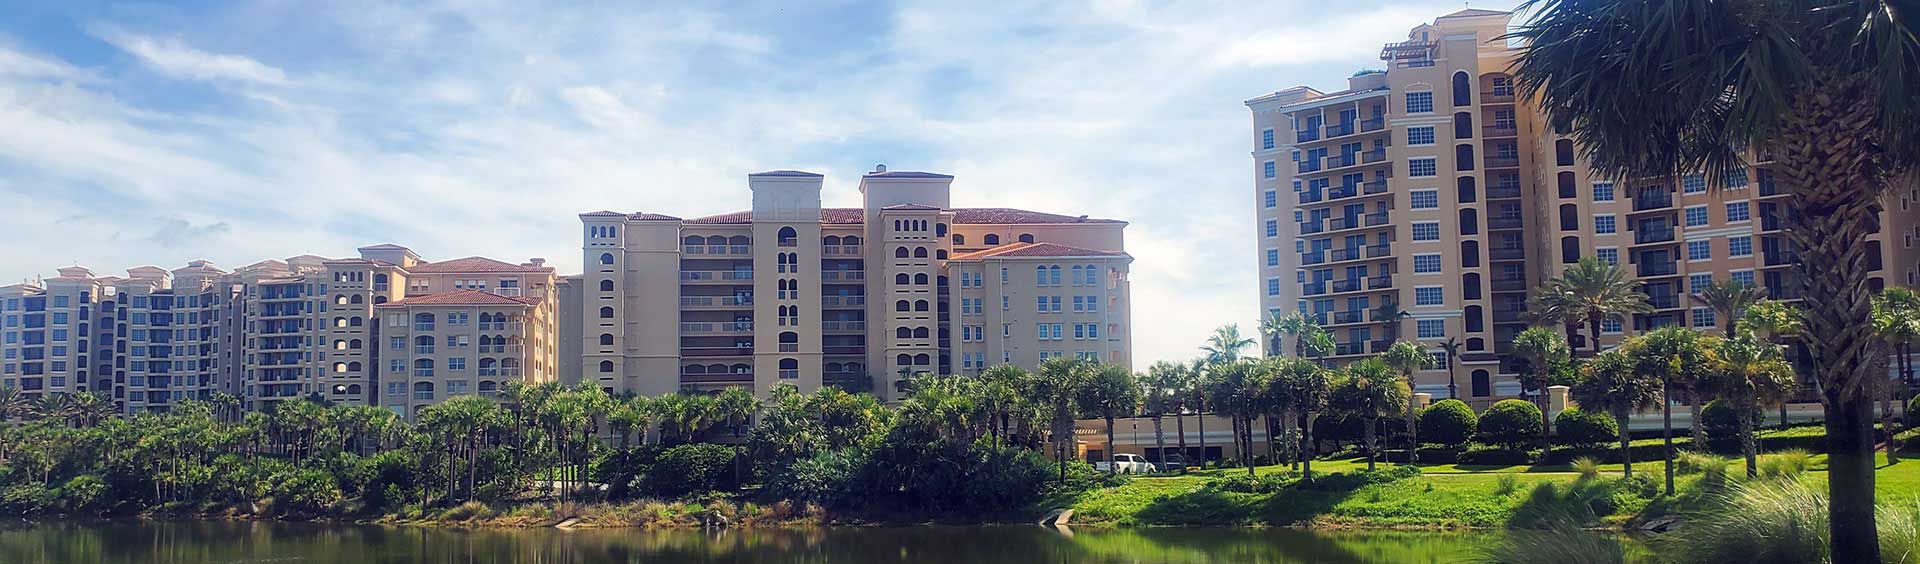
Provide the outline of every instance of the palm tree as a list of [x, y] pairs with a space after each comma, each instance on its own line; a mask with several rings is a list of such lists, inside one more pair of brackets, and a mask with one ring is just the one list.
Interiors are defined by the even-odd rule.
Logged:
[[1785, 182], [1798, 213], [1787, 216], [1786, 236], [1795, 248], [1809, 307], [1807, 343], [1813, 354], [1829, 430], [1831, 558], [1838, 563], [1879, 561], [1874, 512], [1872, 377], [1877, 345], [1871, 331], [1866, 264], [1881, 194], [1920, 160], [1919, 98], [1910, 89], [1920, 78], [1920, 42], [1907, 3], [1891, 0], [1746, 0], [1666, 3], [1649, 10], [1646, 3], [1543, 0], [1529, 7], [1537, 15], [1517, 34], [1525, 44], [1516, 66], [1520, 84], [1553, 120], [1568, 127], [1590, 155], [1632, 156], [1647, 152], [1635, 131], [1645, 109], [1668, 108], [1657, 116], [1684, 116], [1683, 163], [1718, 175], [1735, 170], [1749, 146], [1773, 159], [1770, 170]]
[[26, 413], [30, 403], [28, 399], [20, 393], [18, 389], [11, 386], [0, 387], [0, 423], [6, 422], [17, 417], [21, 417]]
[[1455, 337], [1450, 336], [1440, 345], [1446, 355], [1446, 366], [1448, 373], [1448, 385], [1449, 399], [1457, 399], [1457, 392], [1455, 372], [1456, 359], [1463, 349], [1463, 344]]
[[[1186, 364], [1167, 361], [1157, 361], [1149, 366], [1148, 379], [1164, 390], [1164, 408], [1175, 416], [1177, 448], [1182, 458], [1183, 464], [1182, 473], [1185, 469], [1187, 451], [1186, 438], [1184, 430], [1184, 416], [1190, 395], [1189, 391], [1193, 384], [1191, 372]], [[1161, 455], [1161, 464], [1165, 462], [1164, 448]]]
[[[1911, 358], [1911, 348], [1914, 342], [1920, 341], [1920, 295], [1908, 288], [1890, 287], [1874, 298], [1873, 322], [1875, 333], [1885, 339], [1895, 353], [1895, 367], [1900, 375], [1903, 386], [1910, 394], [1914, 374]], [[1897, 458], [1897, 450], [1893, 438], [1898, 432], [1892, 404], [1898, 394], [1894, 393], [1891, 383], [1882, 381], [1884, 389], [1882, 415], [1888, 433], [1887, 454], [1890, 459]], [[1905, 416], [1905, 402], [1900, 402]]]
[[1410, 317], [1411, 313], [1399, 307], [1398, 302], [1389, 300], [1374, 308], [1371, 314], [1371, 321], [1388, 323], [1387, 332], [1388, 338], [1397, 338], [1400, 333], [1401, 320]]
[[1106, 454], [1110, 474], [1117, 473], [1117, 467], [1114, 463], [1114, 455], [1117, 448], [1115, 441], [1115, 417], [1123, 415], [1130, 416], [1138, 406], [1140, 398], [1138, 384], [1134, 381], [1133, 374], [1122, 366], [1114, 364], [1104, 364], [1093, 370], [1091, 376], [1084, 380], [1075, 392], [1075, 402], [1083, 416], [1098, 417], [1104, 419], [1107, 442]]
[[1032, 376], [1020, 367], [1009, 364], [1000, 364], [982, 372], [978, 378], [983, 386], [982, 397], [989, 415], [989, 430], [997, 447], [1003, 440], [1010, 425], [1010, 420], [1015, 406], [1021, 399], [1021, 391], [1027, 388]]
[[730, 387], [715, 396], [715, 405], [718, 416], [726, 421], [734, 438], [742, 437], [742, 429], [760, 408], [760, 403], [751, 390], [745, 387]]
[[[1380, 358], [1387, 366], [1402, 374], [1410, 391], [1416, 386], [1415, 372], [1431, 367], [1434, 363], [1431, 354], [1419, 344], [1406, 341], [1396, 341]], [[1405, 412], [1408, 441], [1408, 463], [1418, 463], [1417, 452], [1419, 447], [1418, 432], [1416, 424], [1415, 403], [1410, 396]]]
[[1272, 332], [1273, 350], [1268, 356], [1279, 356], [1281, 347], [1279, 336], [1284, 335], [1293, 337], [1295, 341], [1293, 354], [1302, 357], [1305, 353], [1305, 343], [1302, 337], [1319, 328], [1318, 324], [1311, 318], [1299, 311], [1292, 311], [1283, 316], [1269, 317], [1263, 324], [1263, 331]]
[[[1763, 300], [1747, 308], [1738, 323], [1741, 329], [1753, 332], [1756, 338], [1764, 342], [1779, 342], [1786, 339], [1794, 344], [1798, 344], [1802, 333], [1804, 313], [1798, 306], [1789, 303], [1770, 300]], [[1788, 413], [1786, 400], [1779, 404], [1779, 422], [1784, 426], [1787, 422]], [[1791, 358], [1807, 359], [1802, 350], [1795, 348], [1790, 344], [1788, 350], [1795, 353]], [[1801, 382], [1796, 375], [1796, 383]]]
[[1695, 448], [1704, 448], [1700, 412], [1702, 395], [1699, 384], [1706, 375], [1709, 352], [1714, 338], [1702, 335], [1697, 331], [1675, 325], [1668, 325], [1627, 341], [1620, 348], [1632, 363], [1637, 373], [1654, 375], [1660, 378], [1663, 427], [1665, 484], [1667, 495], [1674, 495], [1674, 452], [1671, 427], [1672, 401], [1677, 392], [1685, 392], [1690, 398], [1693, 421]]
[[1314, 357], [1323, 369], [1328, 367], [1328, 356], [1335, 351], [1336, 343], [1334, 336], [1330, 331], [1316, 325], [1310, 325], [1306, 329], [1299, 338], [1302, 348], [1307, 355]]
[[1238, 360], [1243, 349], [1254, 344], [1254, 339], [1243, 337], [1237, 325], [1229, 325], [1218, 327], [1214, 333], [1209, 336], [1205, 345], [1201, 347], [1208, 361], [1214, 363], [1226, 363]]
[[1734, 334], [1737, 322], [1747, 308], [1767, 298], [1765, 292], [1759, 288], [1749, 283], [1729, 279], [1715, 282], [1697, 291], [1690, 296], [1695, 303], [1712, 308], [1723, 322], [1723, 336], [1730, 336]]
[[1297, 440], [1301, 443], [1293, 449], [1299, 453], [1303, 479], [1312, 479], [1311, 462], [1314, 457], [1311, 419], [1314, 415], [1327, 409], [1332, 385], [1329, 372], [1321, 366], [1303, 359], [1282, 359], [1272, 370], [1273, 377], [1268, 384], [1273, 388], [1269, 395], [1280, 399], [1274, 400], [1291, 408], [1296, 418], [1296, 424], [1301, 434]]
[[1076, 358], [1056, 357], [1042, 361], [1039, 367], [1032, 399], [1047, 406], [1046, 415], [1051, 423], [1051, 441], [1055, 446], [1056, 457], [1060, 464], [1060, 481], [1065, 482], [1065, 465], [1073, 431], [1073, 402], [1082, 383], [1092, 375], [1085, 361]]
[[1792, 367], [1785, 361], [1778, 345], [1761, 341], [1749, 335], [1738, 335], [1720, 342], [1710, 360], [1712, 368], [1705, 383], [1706, 387], [1732, 403], [1740, 415], [1740, 436], [1749, 479], [1757, 475], [1757, 455], [1751, 414], [1762, 404], [1784, 400], [1793, 390]]
[[1133, 377], [1139, 387], [1143, 414], [1152, 420], [1157, 457], [1156, 466], [1165, 471], [1165, 446], [1163, 419], [1166, 414], [1173, 413], [1178, 417], [1178, 412], [1173, 410], [1175, 383], [1165, 371], [1165, 361], [1153, 363], [1146, 374], [1137, 374]]
[[1208, 460], [1206, 426], [1206, 414], [1209, 402], [1206, 391], [1206, 387], [1214, 369], [1207, 359], [1201, 358], [1192, 361], [1187, 365], [1185, 394], [1186, 398], [1196, 416], [1199, 456], [1199, 468], [1205, 469]]
[[1595, 356], [1582, 367], [1580, 380], [1571, 388], [1571, 396], [1585, 409], [1601, 411], [1612, 414], [1617, 421], [1625, 477], [1632, 477], [1632, 461], [1628, 428], [1631, 413], [1650, 408], [1660, 399], [1661, 383], [1655, 376], [1640, 372], [1624, 348], [1617, 348]]
[[1344, 377], [1332, 393], [1331, 401], [1346, 412], [1362, 418], [1364, 430], [1368, 469], [1375, 469], [1379, 449], [1375, 439], [1378, 418], [1400, 412], [1409, 400], [1410, 390], [1394, 373], [1393, 369], [1377, 358], [1371, 358], [1345, 366]]
[[1261, 399], [1266, 390], [1265, 374], [1257, 363], [1242, 358], [1213, 365], [1206, 387], [1206, 394], [1218, 413], [1228, 414], [1232, 425], [1236, 448], [1251, 477], [1254, 471], [1251, 435], [1253, 421], [1263, 410]]
[[1552, 312], [1563, 312], [1568, 323], [1583, 324], [1588, 328], [1593, 354], [1600, 351], [1600, 327], [1605, 320], [1619, 318], [1627, 314], [1653, 312], [1646, 295], [1640, 289], [1640, 283], [1630, 277], [1626, 270], [1594, 257], [1588, 257], [1563, 272], [1560, 276], [1545, 282], [1529, 296], [1529, 308]]
[[1533, 390], [1537, 392], [1533, 398], [1542, 415], [1543, 425], [1543, 435], [1551, 430], [1547, 414], [1548, 408], [1546, 391], [1553, 370], [1568, 359], [1570, 353], [1567, 342], [1559, 333], [1544, 327], [1530, 327], [1515, 336], [1512, 342], [1513, 352], [1523, 363], [1518, 379], [1522, 386], [1522, 391]]

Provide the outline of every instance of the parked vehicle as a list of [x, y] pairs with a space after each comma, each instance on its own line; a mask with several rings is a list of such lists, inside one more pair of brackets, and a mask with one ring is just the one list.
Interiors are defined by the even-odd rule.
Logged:
[[[1117, 468], [1117, 473], [1130, 474], [1151, 473], [1157, 471], [1156, 467], [1140, 455], [1132, 454], [1114, 454], [1111, 467]], [[1102, 472], [1109, 471], [1110, 463], [1104, 460], [1095, 462], [1096, 469]]]
[[1157, 466], [1162, 470], [1168, 472], [1180, 472], [1186, 470], [1186, 464], [1184, 460], [1184, 456], [1178, 453], [1169, 453], [1164, 455], [1164, 460], [1158, 462]]

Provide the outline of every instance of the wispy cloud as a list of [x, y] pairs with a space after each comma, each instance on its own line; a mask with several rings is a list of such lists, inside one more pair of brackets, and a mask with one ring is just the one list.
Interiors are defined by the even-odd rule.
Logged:
[[232, 81], [277, 86], [286, 85], [289, 81], [285, 71], [244, 56], [215, 53], [195, 49], [176, 39], [163, 39], [109, 28], [96, 31], [99, 37], [137, 58], [144, 64], [165, 75], [185, 79], [215, 81]]

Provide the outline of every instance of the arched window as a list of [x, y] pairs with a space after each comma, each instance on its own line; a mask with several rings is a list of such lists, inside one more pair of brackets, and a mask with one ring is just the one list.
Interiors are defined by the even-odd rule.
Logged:
[[1471, 114], [1464, 112], [1459, 112], [1454, 115], [1453, 122], [1455, 139], [1470, 139], [1473, 135], [1473, 120]]
[[599, 258], [599, 263], [602, 265], [614, 265], [614, 256], [610, 253], [602, 253]]
[[842, 239], [842, 244], [848, 246], [856, 246], [861, 245], [862, 242], [860, 237], [856, 236], [847, 236]]
[[1485, 341], [1483, 338], [1475, 337], [1469, 337], [1466, 342], [1467, 350], [1472, 351], [1485, 351]]
[[430, 354], [434, 351], [435, 345], [435, 341], [434, 337], [427, 335], [422, 335], [414, 337], [415, 354]]
[[919, 339], [925, 339], [929, 338], [929, 330], [925, 327], [920, 327], [913, 330], [913, 337]]
[[350, 384], [347, 388], [347, 393], [350, 395], [359, 395], [363, 393], [364, 388], [359, 384]]
[[928, 275], [924, 273], [919, 273], [914, 275], [914, 283], [920, 285], [925, 285], [929, 283]]
[[683, 241], [683, 245], [688, 246], [699, 246], [704, 245], [705, 241], [704, 237], [696, 235], [687, 235]]
[[1468, 74], [1464, 72], [1456, 72], [1452, 78], [1452, 100], [1455, 107], [1472, 105], [1472, 93], [1474, 88]]
[[363, 318], [356, 316], [348, 318], [350, 328], [351, 327], [359, 327], [363, 325]]
[[822, 240], [823, 245], [828, 246], [837, 246], [841, 244], [841, 238], [836, 235], [827, 235]]
[[360, 295], [357, 294], [350, 296], [349, 301], [350, 304], [358, 305], [364, 303], [364, 298]]
[[1560, 229], [1563, 231], [1577, 231], [1579, 227], [1578, 207], [1573, 204], [1562, 204], [1559, 208], [1559, 217]]
[[377, 284], [386, 284], [389, 282], [389, 278], [387, 274], [383, 273], [376, 273], [374, 276], [374, 282]]
[[1480, 274], [1468, 272], [1462, 276], [1462, 291], [1463, 299], [1468, 300], [1478, 300], [1482, 298], [1481, 279]]
[[1560, 139], [1555, 142], [1555, 148], [1556, 164], [1559, 166], [1573, 166], [1575, 162], [1573, 142], [1568, 139]]
[[910, 303], [905, 300], [900, 300], [896, 302], [896, 312], [905, 312], [910, 311]]
[[1036, 266], [1036, 285], [1041, 285], [1043, 286], [1047, 284], [1048, 276], [1048, 268], [1044, 265]]
[[1568, 171], [1563, 171], [1556, 174], [1558, 194], [1559, 198], [1568, 199], [1577, 197], [1577, 190], [1575, 184], [1575, 173]]
[[894, 251], [895, 258], [904, 259], [909, 257], [909, 250], [905, 247], [899, 247]]
[[346, 295], [336, 295], [335, 299], [334, 301], [335, 305], [345, 305], [348, 303], [348, 299]]
[[798, 344], [798, 336], [796, 332], [788, 331], [779, 333], [778, 338], [778, 342], [781, 344]]
[[1577, 236], [1562, 237], [1561, 244], [1561, 251], [1563, 263], [1569, 264], [1578, 263], [1581, 255], [1580, 242]]
[[600, 335], [599, 340], [601, 346], [612, 346], [614, 343], [614, 337], [609, 333], [604, 333]]
[[347, 367], [349, 372], [353, 373], [357, 373], [361, 371], [363, 366], [360, 362], [349, 362]]
[[333, 364], [333, 372], [338, 373], [343, 373], [347, 372], [347, 364], [338, 362]]
[[898, 273], [895, 277], [895, 283], [898, 285], [906, 285], [910, 283], [910, 276], [905, 273]]
[[1474, 158], [1474, 152], [1472, 144], [1456, 144], [1456, 151], [1455, 162], [1457, 171], [1471, 171], [1475, 169]]
[[920, 312], [929, 311], [929, 302], [925, 300], [916, 300], [914, 303], [914, 310]]
[[349, 349], [353, 350], [357, 350], [362, 348], [364, 343], [359, 339], [353, 339], [349, 341]]
[[604, 279], [599, 282], [600, 291], [606, 292], [610, 292], [614, 290], [614, 282], [609, 279]]
[[943, 236], [947, 235], [948, 231], [948, 225], [944, 223], [936, 223], [935, 226], [935, 230], [936, 236]]
[[984, 236], [984, 244], [990, 246], [1000, 245], [1000, 237], [996, 234], [988, 234]]
[[432, 376], [434, 371], [434, 360], [422, 358], [414, 360], [414, 376]]
[[335, 317], [334, 320], [334, 327], [339, 328], [346, 328], [346, 321], [344, 317]]
[[919, 366], [926, 366], [931, 364], [931, 357], [927, 354], [918, 354], [914, 356], [914, 365]]
[[1461, 264], [1463, 268], [1474, 268], [1480, 266], [1480, 259], [1479, 246], [1477, 241], [1469, 240], [1465, 240], [1460, 243], [1461, 254]]
[[903, 327], [898, 327], [896, 330], [896, 339], [906, 339], [911, 338], [912, 334], [911, 328]]
[[412, 387], [414, 400], [430, 400], [434, 399], [435, 385], [431, 382], [415, 382]]
[[1023, 233], [1018, 236], [1018, 242], [1025, 243], [1033, 243], [1035, 240], [1034, 235], [1027, 233]]
[[598, 367], [600, 373], [610, 373], [614, 372], [614, 363], [610, 360], [601, 360]]
[[797, 245], [797, 231], [790, 226], [783, 226], [778, 232], [777, 245], [783, 247], [792, 247]]
[[1472, 386], [1472, 397], [1487, 397], [1491, 395], [1492, 386], [1490, 373], [1486, 370], [1482, 369], [1473, 371], [1471, 376]]
[[1480, 332], [1485, 330], [1484, 323], [1484, 311], [1482, 307], [1477, 305], [1469, 305], [1464, 308], [1465, 323], [1465, 327], [1468, 332]]
[[936, 249], [935, 254], [935, 258], [939, 260], [948, 260], [948, 251], [944, 249]]
[[334, 350], [346, 350], [347, 346], [347, 340], [335, 340], [334, 343]]
[[952, 238], [953, 245], [957, 246], [961, 246], [965, 244], [965, 237], [961, 234], [955, 233]]
[[1457, 177], [1456, 183], [1457, 199], [1458, 203], [1473, 203], [1477, 201], [1477, 191], [1475, 178], [1471, 176]]
[[1476, 235], [1479, 231], [1477, 216], [1477, 210], [1473, 208], [1461, 208], [1458, 213], [1460, 235]]
[[915, 258], [929, 258], [929, 253], [927, 247], [916, 247], [913, 254]]
[[896, 365], [904, 367], [912, 365], [912, 356], [907, 354], [901, 354], [896, 357]]
[[780, 370], [798, 370], [798, 363], [797, 359], [789, 358], [781, 358], [778, 365]]
[[601, 307], [599, 310], [599, 317], [603, 319], [610, 319], [614, 317], [614, 308], [610, 307]]

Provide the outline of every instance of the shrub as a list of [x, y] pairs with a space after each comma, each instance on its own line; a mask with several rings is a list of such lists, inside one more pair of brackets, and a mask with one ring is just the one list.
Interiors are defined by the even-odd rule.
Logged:
[[1474, 444], [1459, 456], [1459, 464], [1468, 465], [1493, 466], [1510, 466], [1531, 464], [1538, 458], [1540, 451], [1523, 448], [1498, 445], [1488, 445]]
[[106, 482], [96, 475], [84, 474], [70, 479], [59, 489], [58, 496], [60, 506], [67, 512], [79, 514], [92, 514], [97, 513], [106, 506], [109, 491]]
[[1573, 468], [1579, 475], [1581, 480], [1589, 480], [1598, 477], [1601, 470], [1601, 463], [1590, 457], [1581, 457], [1573, 460], [1571, 464]]
[[660, 496], [677, 497], [706, 492], [733, 489], [734, 464], [736, 451], [731, 446], [707, 443], [695, 443], [674, 446], [660, 453], [647, 478], [650, 490]]
[[1479, 416], [1476, 438], [1479, 442], [1498, 445], [1513, 446], [1525, 445], [1543, 432], [1541, 411], [1531, 402], [1515, 399], [1498, 401]]
[[1683, 475], [1708, 472], [1715, 468], [1725, 469], [1730, 462], [1727, 458], [1708, 453], [1689, 450], [1681, 450], [1676, 455], [1675, 462], [1676, 472]]
[[52, 506], [55, 499], [55, 494], [37, 482], [28, 482], [11, 485], [0, 491], [0, 510], [9, 515], [30, 515], [39, 513]]
[[330, 473], [315, 468], [295, 471], [281, 479], [273, 488], [272, 492], [275, 498], [275, 505], [280, 506], [292, 511], [306, 513], [318, 513], [340, 500], [342, 496], [340, 489]]
[[439, 518], [446, 521], [467, 521], [491, 517], [494, 513], [486, 504], [475, 501], [468, 501], [448, 509], [441, 514]]
[[1618, 440], [1619, 430], [1614, 417], [1603, 412], [1583, 410], [1569, 407], [1554, 418], [1554, 430], [1558, 442], [1569, 445], [1582, 446], [1598, 445]]
[[1421, 412], [1417, 423], [1422, 441], [1456, 447], [1463, 444], [1473, 437], [1478, 424], [1478, 418], [1467, 404], [1457, 399], [1439, 401]]
[[1804, 450], [1793, 449], [1761, 456], [1758, 461], [1758, 473], [1762, 476], [1770, 478], [1790, 478], [1800, 476], [1812, 467], [1812, 455]]
[[1519, 486], [1519, 472], [1502, 472], [1498, 478], [1495, 492], [1499, 495], [1508, 495], [1518, 490]]
[[1297, 477], [1287, 474], [1269, 474], [1257, 476], [1248, 476], [1243, 473], [1234, 473], [1228, 476], [1210, 481], [1204, 486], [1208, 489], [1223, 492], [1258, 494], [1272, 494], [1280, 491], [1297, 481]]
[[815, 503], [823, 506], [837, 508], [857, 505], [861, 495], [856, 483], [866, 459], [863, 453], [852, 451], [829, 451], [799, 460], [768, 477], [761, 489], [764, 499]]
[[[1735, 440], [1739, 429], [1739, 422], [1736, 408], [1729, 402], [1717, 399], [1709, 402], [1703, 407], [1701, 413], [1702, 425], [1710, 441]], [[1762, 414], [1757, 408], [1751, 412], [1750, 416], [1758, 419]]]

